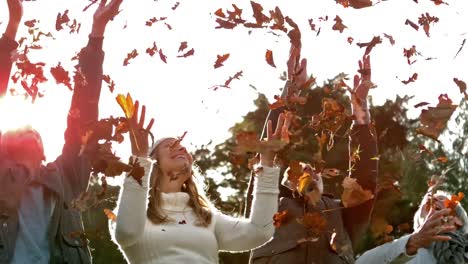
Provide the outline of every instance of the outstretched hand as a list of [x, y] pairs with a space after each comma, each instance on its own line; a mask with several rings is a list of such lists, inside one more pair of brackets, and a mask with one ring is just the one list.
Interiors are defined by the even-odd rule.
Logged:
[[154, 119], [151, 119], [146, 129], [144, 128], [146, 108], [143, 104], [140, 117], [138, 120], [139, 104], [137, 100], [135, 103], [135, 110], [133, 115], [128, 121], [129, 125], [131, 146], [132, 150], [132, 154], [139, 157], [145, 157], [148, 155], [149, 145], [149, 137], [150, 131], [154, 123]]
[[419, 248], [426, 248], [430, 246], [432, 242], [439, 241], [446, 241], [450, 240], [450, 236], [440, 235], [441, 233], [450, 232], [456, 230], [456, 227], [453, 223], [453, 218], [454, 217], [450, 216], [451, 209], [444, 209], [437, 211], [432, 208], [422, 226], [418, 230], [413, 233], [407, 243], [406, 248], [406, 253], [409, 255], [414, 255]]
[[369, 90], [374, 86], [371, 80], [371, 72], [370, 55], [364, 55], [362, 61], [359, 61], [359, 70], [360, 76], [355, 74], [353, 89], [349, 89], [351, 94], [352, 110], [358, 124], [368, 124], [370, 121], [370, 115], [367, 102], [367, 98]]
[[301, 54], [301, 49], [292, 45], [290, 49], [290, 51], [289, 58], [287, 62], [288, 72], [287, 71], [288, 76], [288, 80], [292, 82], [297, 87], [301, 87], [308, 81], [307, 68], [307, 59], [303, 58], [305, 59], [300, 60]]
[[[272, 119], [267, 122], [267, 136], [266, 141], [271, 142], [277, 141], [281, 141], [285, 143], [289, 143], [289, 128], [291, 124], [292, 118], [292, 113], [281, 113], [278, 118], [277, 124], [275, 130], [273, 131]], [[274, 150], [269, 150], [260, 154], [261, 164], [268, 166], [272, 166], [273, 164], [274, 158], [276, 154]]]
[[22, 18], [23, 14], [23, 9], [22, 0], [7, 0], [7, 3], [9, 11], [9, 20], [7, 28], [5, 32], [5, 35], [11, 39], [14, 40], [16, 36], [17, 30]]
[[101, 1], [93, 16], [93, 26], [91, 36], [96, 37], [103, 37], [107, 23], [112, 20], [115, 16], [119, 14], [119, 8], [123, 0], [112, 0], [106, 6], [107, 0], [101, 0]]

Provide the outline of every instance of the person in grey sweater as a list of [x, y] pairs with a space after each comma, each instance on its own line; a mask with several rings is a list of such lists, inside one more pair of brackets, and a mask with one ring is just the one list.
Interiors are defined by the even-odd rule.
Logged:
[[445, 208], [444, 201], [450, 199], [450, 195], [444, 192], [439, 191], [434, 194], [428, 192], [424, 197], [417, 212], [415, 213], [413, 227], [415, 231], [411, 234], [405, 236], [365, 252], [362, 256], [357, 259], [356, 264], [379, 263], [394, 263], [429, 264], [461, 264], [468, 263], [468, 220], [467, 213], [459, 203], [452, 212], [452, 208]]

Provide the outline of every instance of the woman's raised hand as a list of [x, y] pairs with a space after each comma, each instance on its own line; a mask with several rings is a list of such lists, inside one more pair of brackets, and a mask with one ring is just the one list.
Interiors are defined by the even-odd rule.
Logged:
[[144, 128], [146, 108], [143, 104], [140, 117], [138, 120], [139, 107], [139, 103], [137, 100], [135, 103], [135, 110], [133, 116], [129, 119], [128, 119], [130, 135], [131, 146], [132, 150], [132, 154], [139, 157], [147, 157], [149, 148], [149, 137], [150, 131], [154, 123], [153, 117], [146, 128]]
[[358, 124], [368, 124], [370, 121], [370, 115], [367, 102], [367, 98], [369, 89], [373, 87], [373, 83], [371, 81], [371, 72], [370, 55], [364, 55], [362, 61], [359, 61], [359, 70], [360, 76], [355, 74], [353, 88], [354, 89], [350, 90], [353, 115], [354, 115], [356, 119], [355, 122]]
[[107, 0], [101, 0], [101, 1], [93, 16], [93, 23], [91, 35], [93, 37], [103, 37], [107, 23], [113, 19], [120, 12], [119, 8], [123, 0], [113, 0], [108, 4], [106, 6]]
[[[267, 122], [267, 136], [266, 141], [270, 143], [275, 144], [274, 140], [275, 141], [279, 141], [282, 143], [289, 143], [289, 128], [291, 123], [292, 117], [292, 113], [281, 113], [278, 118], [277, 124], [275, 130], [273, 131], [272, 119]], [[261, 164], [269, 167], [273, 166], [274, 159], [276, 154], [275, 148], [269, 148], [260, 154]]]

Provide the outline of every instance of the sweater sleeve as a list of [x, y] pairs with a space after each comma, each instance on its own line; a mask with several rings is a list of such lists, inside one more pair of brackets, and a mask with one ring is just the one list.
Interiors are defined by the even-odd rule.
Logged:
[[137, 242], [143, 234], [147, 217], [146, 213], [147, 211], [147, 207], [149, 183], [153, 163], [151, 159], [137, 157], [141, 166], [144, 168], [145, 174], [142, 178], [142, 186], [132, 177], [127, 176], [124, 181], [118, 202], [117, 217], [115, 228], [115, 239], [121, 247], [127, 247]]
[[11, 53], [18, 47], [18, 43], [14, 40], [10, 39], [5, 35], [0, 39], [0, 98], [6, 94], [13, 61], [11, 59]]
[[275, 168], [263, 167], [255, 181], [254, 197], [251, 215], [249, 219], [241, 219], [232, 217], [219, 213], [215, 214], [216, 219], [215, 228], [215, 234], [218, 242], [219, 250], [230, 251], [247, 251], [262, 245], [270, 239], [274, 232], [274, 228], [272, 219], [273, 215], [277, 212], [278, 202], [277, 196], [279, 192], [278, 187], [279, 169]]
[[365, 252], [364, 254], [357, 259], [356, 264], [379, 263], [391, 263], [398, 259], [400, 263], [405, 263], [416, 256], [416, 254], [410, 256], [406, 254], [406, 245], [411, 235], [407, 235], [388, 243], [382, 245]]

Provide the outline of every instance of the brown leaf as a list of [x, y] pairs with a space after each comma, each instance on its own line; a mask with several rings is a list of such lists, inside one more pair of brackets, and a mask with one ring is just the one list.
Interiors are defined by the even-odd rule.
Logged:
[[174, 6], [170, 9], [175, 10], [176, 10], [180, 3], [181, 2], [176, 2]]
[[273, 52], [271, 50], [267, 49], [265, 56], [266, 60], [267, 63], [271, 66], [275, 68], [276, 68], [275, 63], [274, 65]]
[[334, 20], [335, 22], [335, 23], [332, 28], [332, 29], [340, 32], [341, 33], [343, 32], [345, 28], [347, 28], [347, 26], [346, 26], [342, 23], [342, 19], [337, 15]]
[[431, 138], [437, 141], [439, 136], [445, 128], [451, 116], [457, 107], [457, 105], [453, 105], [451, 99], [445, 94], [441, 94], [439, 97], [439, 104], [435, 107], [430, 107], [421, 111], [420, 120], [420, 126], [416, 130], [416, 132], [423, 135]]
[[395, 43], [395, 41], [393, 37], [392, 36], [385, 33], [384, 34], [384, 38], [385, 36], [388, 40], [389, 39], [391, 45], [393, 46]]
[[424, 13], [426, 14], [422, 14], [421, 17], [418, 18], [418, 24], [422, 26], [428, 38], [429, 36], [430, 38], [430, 34], [429, 32], [431, 23], [436, 24], [439, 20], [440, 19], [434, 16], [430, 16], [429, 13]]
[[39, 21], [35, 19], [31, 20], [29, 20], [24, 22], [24, 25], [30, 28], [31, 28], [35, 27], [36, 23], [40, 22]]
[[419, 74], [415, 73], [407, 80], [403, 80], [402, 83], [406, 85], [412, 82], [415, 82], [417, 79], [418, 75]]
[[55, 26], [57, 31], [59, 31], [63, 29], [63, 24], [67, 24], [70, 20], [70, 17], [69, 19], [68, 15], [69, 9], [65, 10], [63, 14], [62, 14], [59, 12], [56, 19], [56, 24]]
[[130, 64], [130, 60], [135, 58], [139, 55], [137, 50], [135, 48], [132, 52], [128, 53], [126, 58], [124, 59], [123, 66], [126, 66]]
[[421, 54], [417, 52], [415, 45], [412, 46], [412, 47], [408, 49], [404, 48], [403, 53], [404, 51], [404, 55], [407, 59], [408, 64], [410, 65], [416, 62], [416, 60], [412, 61], [410, 60], [412, 56], [419, 55]]
[[382, 43], [382, 38], [381, 40], [380, 36], [374, 36], [372, 40], [370, 42], [364, 43], [357, 43], [357, 47], [358, 46], [361, 48], [366, 47], [365, 54], [366, 55], [370, 54], [370, 53], [374, 47], [378, 44]]
[[267, 16], [263, 14], [263, 7], [259, 4], [253, 1], [251, 1], [251, 5], [253, 10], [253, 15], [256, 21], [256, 24], [260, 26], [266, 23], [270, 22], [270, 18]]
[[368, 7], [372, 6], [372, 1], [370, 0], [336, 0], [337, 3], [340, 4], [346, 8], [351, 6], [352, 7], [356, 9], [359, 9]]
[[215, 62], [214, 67], [215, 69], [225, 65], [223, 63], [229, 58], [230, 54], [228, 52], [227, 54], [221, 55], [217, 55], [217, 58]]
[[182, 41], [179, 47], [178, 52], [181, 52], [185, 50], [188, 46], [187, 41], [183, 41], [183, 43]]
[[431, 104], [427, 102], [423, 102], [419, 103], [413, 106], [416, 108], [417, 108]]
[[460, 93], [464, 94], [466, 100], [467, 98], [468, 100], [467, 86], [465, 82], [456, 78], [453, 79], [457, 86], [459, 87]]
[[194, 50], [193, 48], [191, 49], [185, 53], [181, 55], [176, 56], [180, 58], [182, 57], [184, 58], [194, 55]]
[[344, 206], [346, 208], [357, 206], [365, 202], [374, 198], [374, 196], [371, 191], [363, 189], [361, 185], [357, 182], [356, 178], [352, 178], [348, 176], [344, 178], [342, 185], [344, 189], [341, 199]]
[[112, 94], [115, 89], [115, 82], [111, 79], [110, 75], [103, 75], [103, 81], [108, 84], [108, 88]]
[[150, 55], [152, 58], [156, 53], [157, 51], [158, 53], [158, 48], [155, 42], [153, 42], [153, 46], [146, 49], [146, 53]]
[[323, 215], [321, 213], [317, 212], [306, 212], [302, 218], [298, 218], [297, 221], [310, 231], [313, 235], [317, 236], [321, 233], [325, 231], [327, 226], [327, 221]]
[[415, 23], [408, 19], [405, 21], [405, 25], [410, 25], [411, 27], [417, 31], [419, 30], [419, 26]]

